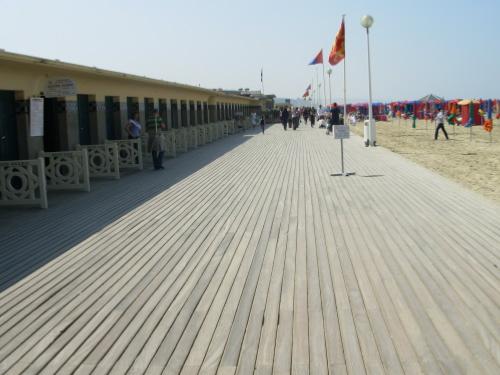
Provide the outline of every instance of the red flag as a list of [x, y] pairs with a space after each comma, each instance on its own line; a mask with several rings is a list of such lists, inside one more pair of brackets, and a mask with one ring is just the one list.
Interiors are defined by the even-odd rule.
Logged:
[[321, 49], [319, 53], [316, 56], [309, 64], [310, 65], [322, 64], [323, 62], [323, 50]]
[[344, 20], [342, 20], [341, 26], [336, 36], [335, 42], [330, 53], [329, 58], [329, 63], [332, 65], [336, 65], [340, 62], [345, 58], [345, 29]]

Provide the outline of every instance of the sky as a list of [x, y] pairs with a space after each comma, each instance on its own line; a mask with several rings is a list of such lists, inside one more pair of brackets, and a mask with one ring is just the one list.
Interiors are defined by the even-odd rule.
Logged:
[[[500, 57], [498, 19], [500, 15], [500, 0], [420, 0], [411, 2], [404, 0], [252, 0], [100, 0], [70, 1], [66, 0], [22, 1], [0, 0], [0, 50], [47, 58], [210, 88], [238, 89], [242, 88], [261, 89], [260, 72], [263, 66], [265, 93], [290, 98], [300, 97], [318, 70], [321, 81], [322, 66], [307, 66], [321, 48], [324, 52], [325, 64], [343, 15], [346, 14], [346, 82], [348, 102], [368, 101], [368, 76], [366, 31], [360, 25], [360, 18], [365, 14], [373, 15], [375, 22], [370, 31], [374, 101], [417, 99], [430, 93], [449, 98], [500, 98]], [[343, 69], [341, 64], [333, 67], [332, 80], [333, 101], [342, 101]]]

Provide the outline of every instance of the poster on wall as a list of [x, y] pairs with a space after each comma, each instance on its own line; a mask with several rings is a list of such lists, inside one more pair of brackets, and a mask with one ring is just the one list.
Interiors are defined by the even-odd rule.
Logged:
[[44, 120], [44, 99], [37, 97], [31, 97], [30, 100], [30, 136], [43, 136]]
[[53, 98], [69, 96], [73, 96], [77, 95], [77, 91], [76, 82], [69, 78], [49, 78], [47, 82], [46, 89], [44, 93], [46, 98]]

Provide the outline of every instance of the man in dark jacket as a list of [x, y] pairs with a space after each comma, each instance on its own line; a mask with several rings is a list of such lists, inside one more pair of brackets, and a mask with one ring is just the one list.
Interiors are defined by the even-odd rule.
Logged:
[[284, 108], [281, 115], [281, 120], [283, 127], [286, 132], [287, 129], [287, 125], [289, 117], [289, 114], [287, 108]]
[[333, 106], [330, 112], [331, 116], [330, 115], [330, 120], [328, 125], [327, 134], [331, 134], [332, 130], [334, 125], [341, 125], [340, 120], [340, 111], [337, 105], [337, 103], [333, 103]]

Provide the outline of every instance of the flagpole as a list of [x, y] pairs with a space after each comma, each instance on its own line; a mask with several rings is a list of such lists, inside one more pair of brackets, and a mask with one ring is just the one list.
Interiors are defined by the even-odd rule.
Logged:
[[[346, 53], [344, 53], [343, 65], [344, 85], [344, 125], [348, 124], [347, 123], [347, 112], [346, 93]], [[342, 16], [342, 20], [344, 27], [344, 52], [345, 50], [345, 15]]]
[[318, 109], [321, 105], [321, 99], [319, 85], [319, 75], [317, 67], [317, 65], [315, 65], [316, 73], [316, 87], [318, 102]]
[[261, 79], [262, 91], [262, 95], [265, 95], [264, 87], [263, 76], [263, 66], [261, 69]]
[[322, 63], [323, 73], [323, 87], [325, 107], [326, 107], [327, 103], [326, 93], [326, 89], [325, 74], [324, 62]]

